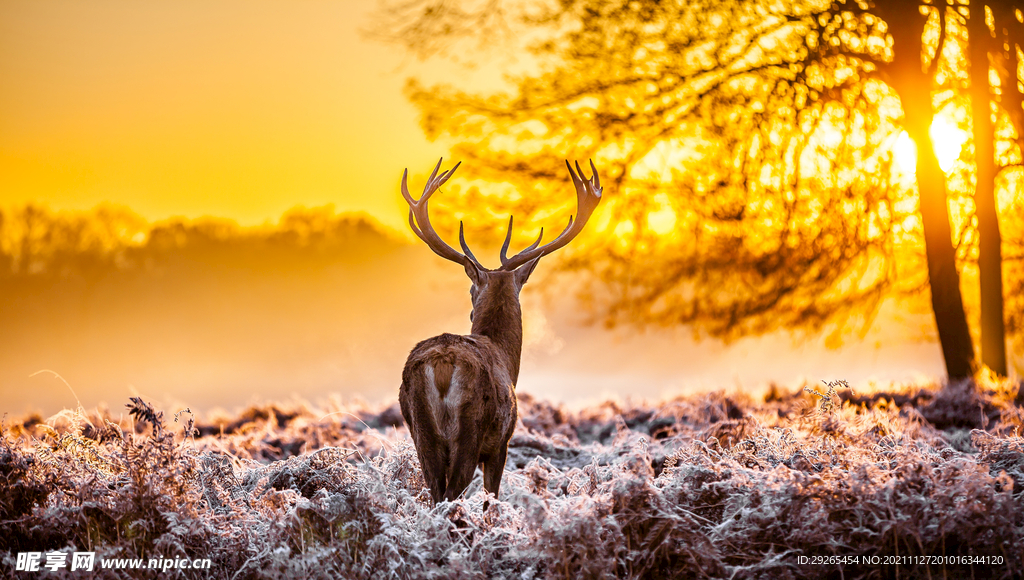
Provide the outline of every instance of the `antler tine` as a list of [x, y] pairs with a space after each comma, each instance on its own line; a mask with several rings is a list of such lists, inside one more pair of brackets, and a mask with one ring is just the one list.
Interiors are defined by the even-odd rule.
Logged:
[[528, 247], [511, 258], [505, 259], [505, 252], [511, 236], [511, 219], [505, 244], [502, 251], [502, 265], [501, 270], [510, 271], [532, 260], [549, 254], [566, 245], [580, 233], [601, 200], [601, 196], [603, 192], [595, 165], [590, 161], [593, 174], [588, 180], [577, 162], [575, 171], [566, 159], [566, 164], [577, 193], [577, 212], [576, 221], [571, 215], [565, 229], [552, 241], [538, 248], [541, 238]]
[[583, 174], [579, 167], [578, 161], [575, 162], [578, 173], [574, 171], [572, 165], [565, 159], [565, 163], [578, 193], [579, 193], [583, 180], [582, 178]]
[[500, 251], [500, 260], [503, 266], [508, 262], [507, 251], [509, 247], [511, 241], [513, 222], [513, 217], [514, 216], [510, 215], [506, 236]]
[[409, 206], [409, 222], [412, 230], [428, 247], [441, 257], [460, 264], [466, 265], [467, 261], [472, 261], [477, 267], [484, 269], [469, 250], [464, 240], [463, 229], [460, 221], [460, 242], [465, 252], [463, 255], [443, 241], [434, 230], [429, 220], [428, 203], [431, 195], [452, 176], [461, 163], [456, 164], [453, 168], [438, 175], [443, 157], [435, 167], [424, 187], [424, 191], [419, 200], [414, 200], [408, 190], [407, 180], [408, 170], [404, 170], [401, 186], [402, 193]]
[[[513, 218], [510, 214], [510, 218], [506, 236], [501, 249], [500, 256], [501, 262], [503, 266], [507, 264], [509, 260], [507, 257], [507, 251], [510, 244], [512, 235]], [[541, 227], [539, 237], [529, 246], [522, 251], [528, 251], [532, 250], [538, 246], [543, 237], [543, 227]]]
[[460, 220], [459, 240], [462, 248], [466, 256], [483, 269], [483, 268], [473, 254], [467, 244], [464, 237], [464, 231], [463, 222]]
[[426, 195], [431, 183], [434, 179], [442, 163], [443, 158], [439, 158], [439, 162], [432, 171], [431, 175], [428, 178], [427, 183], [424, 190], [424, 195]]
[[408, 170], [407, 168], [403, 171], [403, 175], [401, 183], [401, 191], [404, 198], [410, 206], [414, 205], [416, 203], [413, 199], [408, 189], [407, 182]]

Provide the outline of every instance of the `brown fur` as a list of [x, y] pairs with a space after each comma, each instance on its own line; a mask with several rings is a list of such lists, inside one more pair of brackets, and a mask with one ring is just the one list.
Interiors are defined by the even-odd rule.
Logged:
[[[514, 430], [517, 417], [515, 386], [519, 371], [522, 340], [521, 310], [518, 301], [519, 287], [512, 272], [489, 272], [474, 287], [474, 311], [472, 333], [466, 336], [445, 334], [422, 341], [412, 351], [405, 366], [399, 397], [402, 412], [414, 441], [427, 484], [434, 502], [456, 499], [469, 484], [477, 465], [483, 465], [485, 490], [497, 496], [507, 454], [507, 446]], [[449, 413], [445, 402], [454, 401], [458, 397], [457, 406]], [[453, 422], [450, 433], [447, 418]]]
[[455, 367], [452, 361], [445, 358], [441, 358], [435, 362], [433, 366], [434, 372], [434, 383], [442, 399], [446, 396], [451, 384], [452, 377]]

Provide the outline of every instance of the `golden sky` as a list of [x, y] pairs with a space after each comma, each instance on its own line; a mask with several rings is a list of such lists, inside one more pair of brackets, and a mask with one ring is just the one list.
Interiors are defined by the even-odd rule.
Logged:
[[388, 225], [402, 227], [405, 214], [396, 188], [403, 167], [422, 174], [446, 151], [443, 145], [427, 143], [416, 122], [416, 111], [401, 94], [405, 79], [424, 70], [398, 48], [367, 40], [360, 34], [375, 3], [369, 0], [278, 2], [239, 0], [144, 2], [133, 0], [4, 0], [0, 10], [0, 206], [42, 201], [54, 209], [88, 209], [102, 202], [122, 203], [151, 220], [175, 216], [218, 215], [251, 225], [274, 219], [291, 206], [333, 203], [338, 211], [367, 211]]

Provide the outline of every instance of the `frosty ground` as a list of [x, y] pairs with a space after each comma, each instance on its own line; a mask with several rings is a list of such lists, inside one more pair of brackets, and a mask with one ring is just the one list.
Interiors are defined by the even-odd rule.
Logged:
[[[235, 417], [178, 415], [133, 399], [124, 410], [65, 411], [53, 417], [5, 417], [0, 445], [0, 577], [287, 578], [1015, 578], [1024, 567], [1024, 416], [1017, 384], [985, 380], [944, 386], [894, 387], [864, 393], [820, 385], [791, 391], [774, 388], [761, 400], [734, 393], [701, 394], [650, 405], [607, 403], [578, 412], [520, 395], [520, 423], [512, 440], [499, 500], [487, 508], [479, 474], [462, 499], [433, 506], [397, 405], [379, 408], [336, 400], [319, 408], [306, 404], [256, 406]], [[98, 558], [211, 558], [211, 571], [15, 572], [18, 552], [95, 551]]]

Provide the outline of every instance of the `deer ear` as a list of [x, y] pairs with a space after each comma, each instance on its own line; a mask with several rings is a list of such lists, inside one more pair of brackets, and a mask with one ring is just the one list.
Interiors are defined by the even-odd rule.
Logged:
[[484, 277], [483, 272], [470, 260], [465, 260], [465, 270], [467, 275], [475, 285], [479, 287]]
[[538, 256], [538, 257], [522, 265], [514, 271], [515, 280], [517, 287], [521, 289], [525, 284], [542, 256]]

